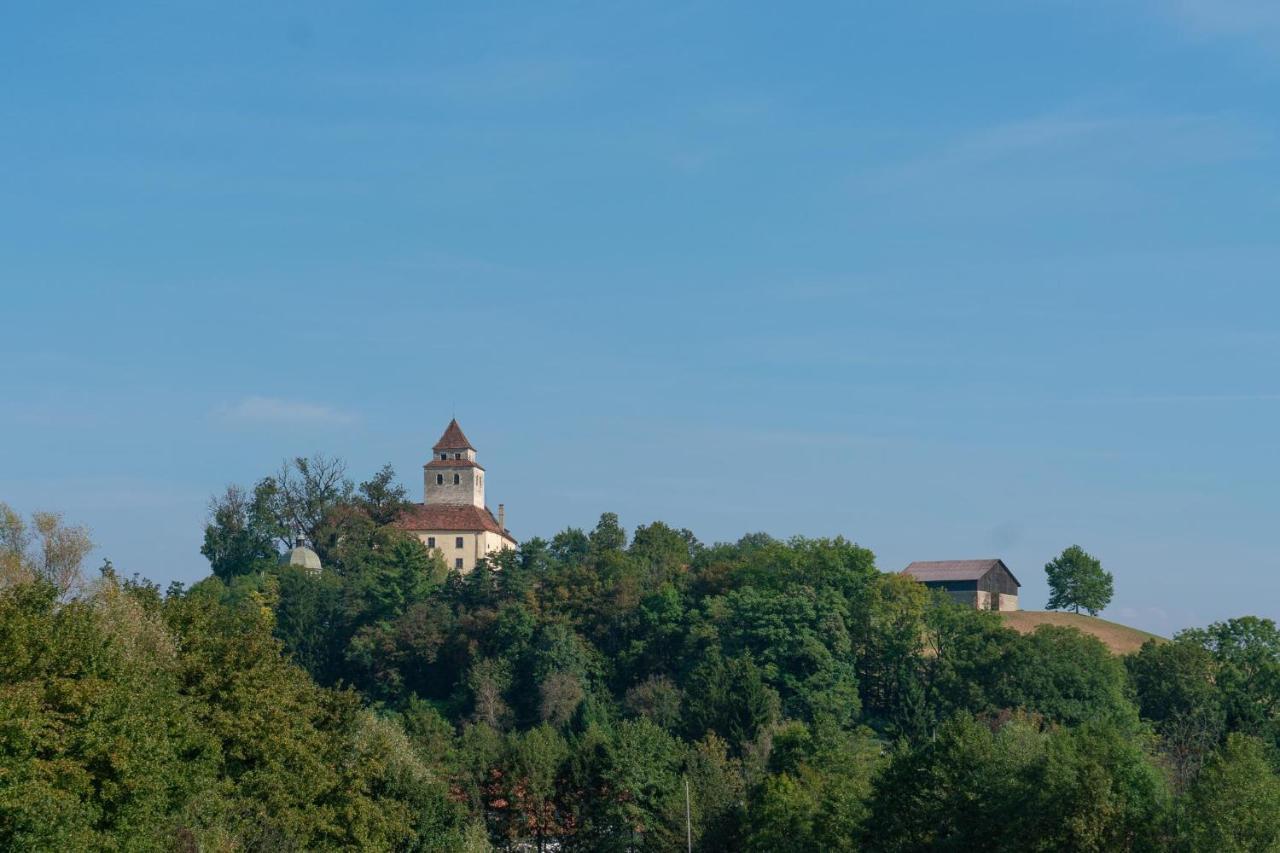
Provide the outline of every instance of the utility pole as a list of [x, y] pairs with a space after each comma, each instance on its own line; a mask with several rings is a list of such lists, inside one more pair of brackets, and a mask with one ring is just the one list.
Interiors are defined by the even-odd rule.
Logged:
[[686, 823], [687, 845], [688, 853], [692, 853], [693, 848], [692, 843], [691, 817], [690, 800], [690, 790], [688, 776], [684, 777], [685, 788], [686, 814]]

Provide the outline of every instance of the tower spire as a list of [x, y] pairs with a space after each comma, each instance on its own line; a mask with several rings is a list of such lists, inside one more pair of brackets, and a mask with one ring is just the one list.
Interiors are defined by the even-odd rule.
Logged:
[[461, 429], [456, 419], [451, 420], [441, 437], [434, 445], [431, 460], [424, 465], [424, 503], [485, 508], [484, 485], [484, 469], [476, 461], [476, 451]]

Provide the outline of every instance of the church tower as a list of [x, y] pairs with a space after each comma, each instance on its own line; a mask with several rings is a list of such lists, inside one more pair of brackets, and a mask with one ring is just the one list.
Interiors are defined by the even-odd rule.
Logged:
[[505, 507], [499, 503], [497, 517], [487, 508], [485, 501], [485, 470], [476, 462], [476, 451], [454, 418], [433, 447], [430, 460], [424, 464], [424, 503], [410, 505], [396, 522], [398, 526], [416, 535], [425, 546], [440, 555], [448, 566], [462, 573], [470, 572], [481, 560], [500, 551], [517, 548], [517, 542], [505, 526]]
[[454, 418], [433, 448], [432, 460], [424, 465], [424, 503], [485, 508], [484, 470], [476, 461], [476, 452]]

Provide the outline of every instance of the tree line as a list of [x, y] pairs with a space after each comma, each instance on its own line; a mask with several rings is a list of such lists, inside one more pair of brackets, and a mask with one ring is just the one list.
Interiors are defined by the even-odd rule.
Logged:
[[[1122, 659], [1076, 630], [1045, 626], [1026, 636], [1004, 628], [998, 615], [961, 607], [896, 574], [878, 572], [871, 552], [847, 540], [746, 536], [733, 543], [703, 544], [691, 532], [656, 522], [628, 530], [609, 512], [590, 530], [570, 528], [494, 556], [463, 576], [392, 523], [406, 500], [388, 467], [357, 486], [334, 459], [295, 460], [249, 488], [231, 488], [213, 502], [203, 546], [213, 574], [190, 587], [160, 587], [106, 565], [87, 583], [75, 577], [89, 539], [51, 515], [28, 521], [0, 506], [0, 849], [168, 850], [643, 851], [697, 851], [1280, 850], [1280, 632], [1270, 620], [1248, 616], [1181, 633]], [[296, 530], [323, 560], [318, 574], [277, 562]]]

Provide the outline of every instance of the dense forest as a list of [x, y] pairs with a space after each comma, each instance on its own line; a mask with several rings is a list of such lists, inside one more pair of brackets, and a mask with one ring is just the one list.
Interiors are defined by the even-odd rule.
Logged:
[[[79, 572], [89, 546], [85, 532], [43, 513], [28, 520], [0, 503], [0, 848], [8, 850], [283, 851], [293, 850], [522, 851], [911, 851], [1280, 851], [1280, 631], [1267, 619], [1244, 617], [1189, 631], [1122, 659], [1079, 631], [1045, 626], [1026, 636], [1004, 628], [997, 615], [958, 607], [896, 574], [878, 571], [872, 552], [848, 541], [746, 535], [735, 543], [707, 544], [659, 521], [626, 531], [609, 512], [592, 528], [532, 539], [462, 577], [393, 523], [406, 501], [389, 468], [355, 486], [333, 459], [295, 460], [248, 489], [232, 488], [214, 500], [202, 548], [213, 574], [192, 586], [160, 587], [113, 566]], [[278, 563], [295, 532], [322, 558], [319, 573]]]

